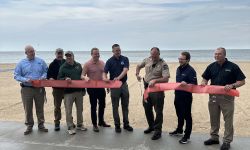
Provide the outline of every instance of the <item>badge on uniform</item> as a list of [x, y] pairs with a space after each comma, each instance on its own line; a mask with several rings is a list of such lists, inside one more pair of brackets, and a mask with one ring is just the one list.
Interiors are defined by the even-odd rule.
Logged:
[[124, 65], [124, 63], [125, 62], [121, 61], [121, 65]]

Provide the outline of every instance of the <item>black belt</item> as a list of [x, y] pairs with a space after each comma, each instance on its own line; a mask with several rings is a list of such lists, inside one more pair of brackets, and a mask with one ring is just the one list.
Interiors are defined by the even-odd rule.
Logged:
[[25, 85], [22, 83], [20, 83], [20, 86], [23, 87], [34, 88], [33, 86], [29, 86]]

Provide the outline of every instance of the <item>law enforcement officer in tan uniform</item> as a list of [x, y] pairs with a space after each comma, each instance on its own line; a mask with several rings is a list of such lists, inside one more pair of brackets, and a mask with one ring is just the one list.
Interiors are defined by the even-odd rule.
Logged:
[[[136, 76], [138, 81], [141, 81], [141, 77], [139, 75], [141, 69], [145, 67], [145, 72], [146, 72], [144, 80], [144, 86], [145, 90], [149, 85], [149, 87], [153, 87], [156, 83], [161, 83], [168, 82], [170, 75], [168, 66], [164, 60], [160, 58], [160, 52], [159, 48], [155, 47], [154, 46], [151, 50], [151, 56], [148, 58], [144, 59], [142, 63], [138, 64], [136, 70]], [[163, 119], [164, 95], [164, 91], [159, 92], [149, 93], [149, 97], [148, 97], [147, 101], [143, 101], [143, 105], [144, 107], [145, 113], [149, 127], [143, 132], [146, 134], [150, 133], [154, 130], [154, 134], [151, 139], [154, 140], [161, 138], [162, 127]], [[153, 110], [153, 106], [156, 114], [156, 118], [154, 118]]]

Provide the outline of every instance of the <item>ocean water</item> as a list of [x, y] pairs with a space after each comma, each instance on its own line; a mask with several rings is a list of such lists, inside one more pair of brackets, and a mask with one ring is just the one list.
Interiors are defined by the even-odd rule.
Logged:
[[[191, 55], [191, 61], [194, 62], [210, 62], [214, 61], [214, 50], [189, 50], [189, 51]], [[23, 51], [7, 51], [9, 52], [0, 51], [0, 63], [17, 63], [22, 59], [26, 57], [26, 56]], [[236, 49], [232, 50], [227, 50], [227, 58], [231, 61], [250, 61], [250, 49], [241, 49], [237, 50]], [[123, 55], [128, 57], [130, 62], [133, 63], [141, 62], [143, 59], [150, 56], [150, 51], [146, 50], [148, 51], [122, 51], [122, 55]], [[180, 50], [162, 50], [160, 56], [167, 62], [178, 62], [178, 58], [181, 52]], [[55, 57], [54, 51], [36, 51], [36, 56], [41, 58], [45, 60], [46, 64], [52, 62]], [[75, 56], [75, 60], [82, 64], [84, 63], [91, 58], [90, 52], [88, 51], [75, 51], [74, 54]], [[111, 57], [113, 52], [109, 51], [100, 51], [101, 58], [104, 62], [105, 61]]]

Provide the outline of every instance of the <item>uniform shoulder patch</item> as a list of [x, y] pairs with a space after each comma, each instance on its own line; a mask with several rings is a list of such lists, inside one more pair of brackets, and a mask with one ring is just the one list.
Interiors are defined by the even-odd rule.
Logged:
[[167, 70], [168, 69], [168, 65], [166, 64], [163, 65], [163, 70]]

